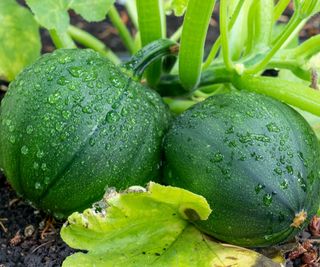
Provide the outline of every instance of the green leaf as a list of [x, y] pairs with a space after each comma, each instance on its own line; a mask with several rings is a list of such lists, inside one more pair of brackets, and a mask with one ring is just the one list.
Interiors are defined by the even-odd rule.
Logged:
[[33, 62], [40, 54], [41, 45], [39, 32], [39, 28], [31, 13], [25, 8], [16, 3], [14, 0], [0, 0], [0, 40], [1, 38], [0, 47], [0, 78], [4, 80], [10, 81], [27, 65]]
[[68, 220], [69, 225], [65, 225], [61, 231], [62, 238], [70, 247], [90, 251], [86, 253], [80, 252], [70, 256], [63, 263], [63, 267], [74, 266], [137, 266], [179, 266], [183, 267], [194, 266], [204, 267], [209, 266], [247, 266], [259, 266], [263, 262], [271, 264], [262, 266], [280, 266], [255, 252], [240, 248], [221, 244], [213, 241], [194, 227], [190, 221], [207, 219], [211, 211], [209, 206], [205, 199], [188, 191], [170, 186], [166, 187], [150, 182], [147, 192], [134, 192], [118, 194], [113, 191], [100, 203], [100, 212], [93, 208], [85, 210], [83, 214], [77, 213], [72, 214]]
[[165, 2], [165, 8], [166, 12], [170, 14], [173, 11], [175, 15], [176, 16], [180, 16], [184, 15], [185, 12], [188, 4], [188, 0], [168, 0], [166, 1]]
[[90, 21], [100, 21], [104, 19], [109, 10], [112, 6], [114, 4], [115, 0], [89, 0], [91, 1], [85, 0], [72, 0], [70, 4], [70, 8], [74, 9], [77, 13], [81, 15], [85, 20]]
[[26, 2], [31, 9], [40, 25], [48, 29], [49, 30], [54, 29], [58, 29], [62, 31], [66, 30], [69, 24], [69, 17], [67, 12], [68, 8], [68, 0], [48, 0], [44, 1], [38, 0], [26, 0]]
[[45, 1], [41, 0], [25, 0], [31, 9], [40, 25], [50, 30], [54, 29], [60, 32], [65, 32], [69, 25], [69, 16], [67, 11], [70, 9], [73, 9], [85, 19], [88, 21], [99, 21], [104, 19], [111, 6], [114, 4], [115, 0], [93, 0], [89, 1], [85, 0], [47, 0]]

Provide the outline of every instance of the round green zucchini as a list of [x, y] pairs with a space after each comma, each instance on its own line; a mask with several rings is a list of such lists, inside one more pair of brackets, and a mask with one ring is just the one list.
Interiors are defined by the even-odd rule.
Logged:
[[62, 49], [43, 56], [17, 76], [11, 84], [1, 104], [0, 117], [0, 164], [8, 180], [17, 192], [36, 206], [59, 218], [64, 217], [77, 210], [82, 210], [101, 198], [107, 187], [114, 187], [119, 190], [132, 185], [143, 185], [151, 180], [158, 181], [161, 142], [170, 118], [169, 111], [157, 93], [130, 78], [108, 60], [91, 50], [79, 49]]
[[304, 118], [289, 106], [266, 96], [244, 92], [235, 92], [211, 97], [191, 108], [176, 118], [165, 137], [164, 145], [165, 155], [165, 183], [181, 187], [202, 195], [207, 199], [213, 211], [208, 220], [194, 223], [202, 230], [218, 239], [242, 246], [265, 246], [281, 242], [293, 237], [317, 211], [319, 204], [319, 186], [320, 154], [316, 136]]

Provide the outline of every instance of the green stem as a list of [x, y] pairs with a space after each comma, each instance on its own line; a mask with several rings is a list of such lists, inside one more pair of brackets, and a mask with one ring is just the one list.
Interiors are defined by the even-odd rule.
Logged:
[[[233, 73], [228, 72], [223, 64], [221, 63], [216, 65], [212, 66], [203, 72], [202, 72], [200, 80], [198, 87], [210, 86], [214, 84], [229, 83], [232, 79]], [[188, 91], [182, 86], [179, 76], [175, 75], [164, 75], [157, 86], [157, 91], [163, 96], [173, 96], [186, 95]]]
[[[202, 66], [202, 70], [203, 70], [207, 69], [215, 58], [220, 47], [221, 43], [221, 34], [216, 40], [213, 46], [212, 47], [210, 52], [207, 58]], [[233, 13], [228, 25], [228, 30], [232, 30], [231, 29], [236, 21], [240, 12], [242, 6], [245, 0], [240, 0], [237, 5]]]
[[135, 53], [134, 52], [134, 42], [129, 31], [128, 30], [126, 26], [122, 20], [115, 6], [112, 6], [109, 11], [108, 14], [109, 17], [113, 25], [115, 26], [119, 33], [119, 35], [124, 44], [131, 54]]
[[136, 1], [134, 0], [129, 0], [125, 2], [125, 6], [129, 16], [131, 20], [131, 21], [137, 30], [138, 28], [138, 19], [136, 7]]
[[175, 42], [179, 41], [179, 40], [181, 37], [183, 27], [181, 26], [170, 36], [170, 40], [177, 41]]
[[254, 21], [255, 16], [255, 12], [254, 3], [250, 8], [250, 9], [248, 13], [247, 28], [248, 29], [247, 31], [248, 37], [247, 35], [247, 39], [244, 55], [245, 56], [251, 55], [250, 54], [253, 49], [254, 29], [254, 24], [251, 22]]
[[181, 82], [186, 89], [190, 91], [197, 86], [201, 73], [201, 68], [203, 60], [204, 49], [205, 41], [209, 24], [215, 3], [215, 0], [208, 0], [204, 1], [194, 0], [189, 0], [183, 23], [183, 27], [181, 39], [181, 46], [179, 56], [179, 75]]
[[159, 39], [145, 46], [134, 55], [129, 61], [122, 65], [123, 68], [133, 76], [138, 79], [141, 79], [142, 75], [146, 68], [156, 61], [160, 59], [164, 56], [172, 56], [178, 54], [179, 47], [177, 43], [172, 41], [168, 39]]
[[274, 9], [273, 16], [273, 20], [276, 21], [278, 20], [288, 5], [289, 5], [290, 1], [291, 0], [279, 0]]
[[249, 76], [235, 76], [232, 82], [235, 87], [241, 90], [251, 91], [270, 96], [286, 103], [307, 111], [316, 115], [320, 116], [320, 91], [311, 88], [301, 83], [294, 82], [271, 77], [256, 77], [247, 75]]
[[209, 54], [207, 58], [202, 66], [202, 70], [206, 70], [211, 64], [215, 58], [219, 50], [221, 43], [221, 36], [219, 36], [216, 40], [211, 49]]
[[300, 24], [301, 20], [299, 16], [298, 15], [299, 12], [296, 11], [288, 24], [284, 31], [275, 42], [272, 47], [266, 55], [263, 60], [253, 66], [245, 71], [246, 74], [254, 74], [259, 72], [263, 70], [264, 68], [286, 41], [299, 24]]
[[104, 43], [92, 35], [85, 31], [74, 26], [70, 25], [68, 29], [68, 33], [75, 41], [84, 46], [92, 49], [98, 52], [102, 55], [110, 59], [113, 63], [118, 64], [121, 62], [119, 58], [112, 51], [106, 47]]
[[261, 49], [268, 47], [270, 43], [271, 39], [271, 35], [273, 28], [273, 22], [274, 0], [256, 0], [255, 4], [254, 31], [254, 36], [253, 40], [254, 50], [257, 51], [261, 51]]
[[[138, 15], [138, 19], [141, 41], [142, 47], [160, 38], [164, 38], [163, 25], [163, 14], [161, 9], [163, 8], [162, 4], [162, 0], [136, 0], [137, 11]], [[149, 67], [146, 73], [146, 77], [149, 85], [153, 87], [157, 84], [160, 78], [161, 74], [161, 69], [162, 65], [161, 59]]]
[[197, 103], [197, 101], [189, 100], [174, 99], [165, 97], [164, 96], [163, 100], [169, 107], [172, 112], [176, 114], [180, 114], [192, 106]]
[[228, 16], [227, 12], [228, 10], [228, 2], [225, 0], [221, 0], [220, 3], [220, 26], [221, 42], [223, 59], [226, 66], [227, 70], [231, 71], [234, 69], [232, 60], [231, 60], [229, 48], [228, 35]]
[[295, 58], [300, 57], [307, 59], [311, 58], [312, 56], [320, 52], [320, 35], [317, 35], [310, 38], [297, 47], [293, 49], [290, 49], [290, 53], [288, 55]]
[[308, 81], [310, 81], [310, 71], [301, 68], [302, 64], [300, 60], [290, 59], [283, 60], [279, 59], [280, 60], [274, 59], [273, 59], [268, 63], [267, 68], [274, 69], [285, 69], [289, 70], [301, 79]]
[[62, 33], [58, 33], [56, 30], [49, 30], [49, 33], [52, 40], [56, 48], [76, 48], [76, 44], [74, 43], [72, 39], [67, 32]]

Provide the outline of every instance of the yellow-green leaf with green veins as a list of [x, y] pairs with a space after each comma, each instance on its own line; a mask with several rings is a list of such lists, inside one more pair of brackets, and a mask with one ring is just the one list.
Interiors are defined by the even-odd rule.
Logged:
[[104, 19], [110, 8], [114, 4], [115, 0], [52, 0], [26, 0], [27, 4], [31, 9], [34, 14], [40, 25], [50, 30], [56, 30], [59, 32], [65, 32], [69, 25], [69, 16], [67, 11], [70, 9], [73, 9], [84, 18], [88, 21], [99, 21]]
[[165, 1], [165, 10], [170, 13], [173, 11], [176, 16], [182, 16], [185, 12], [188, 4], [188, 0], [169, 0]]
[[252, 251], [237, 247], [229, 246], [215, 242], [195, 228], [190, 221], [207, 219], [211, 211], [210, 207], [204, 198], [182, 189], [173, 187], [150, 183], [146, 192], [132, 192], [118, 194], [114, 192], [105, 197], [98, 208], [87, 209], [82, 213], [75, 213], [70, 216], [67, 224], [61, 229], [61, 235], [64, 241], [71, 247], [90, 251], [86, 253], [79, 252], [68, 257], [63, 263], [63, 267], [76, 266], [88, 267], [93, 266], [123, 266], [130, 267], [153, 266], [179, 267], [234, 266], [242, 267], [259, 266], [281, 266]]
[[91, 1], [85, 0], [74, 0], [70, 2], [70, 8], [74, 10], [84, 18], [85, 20], [90, 21], [99, 21], [103, 20], [111, 7], [114, 4], [115, 0], [89, 0]]
[[36, 58], [40, 56], [41, 43], [40, 42], [39, 28], [30, 11], [20, 5], [14, 0], [1, 0], [0, 3], [0, 47], [0, 79], [10, 81], [27, 65], [33, 62]]

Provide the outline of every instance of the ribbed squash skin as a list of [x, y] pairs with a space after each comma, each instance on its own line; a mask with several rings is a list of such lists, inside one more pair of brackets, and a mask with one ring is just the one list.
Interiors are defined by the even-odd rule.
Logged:
[[[251, 93], [240, 92], [214, 96], [194, 106], [176, 118], [165, 137], [164, 145], [165, 155], [165, 182], [171, 185], [178, 186], [204, 196], [208, 201], [213, 211], [207, 221], [195, 222], [199, 228], [221, 240], [244, 246], [265, 246], [281, 242], [294, 236], [317, 211], [319, 204], [319, 177], [320, 157], [319, 148], [315, 135], [309, 125], [298, 113], [288, 106], [268, 97]], [[291, 226], [296, 215], [303, 210], [307, 213], [308, 217], [299, 228]]]
[[0, 165], [4, 170], [6, 177], [17, 192], [36, 206], [58, 217], [64, 217], [76, 210], [82, 210], [101, 198], [107, 186], [124, 189], [132, 185], [143, 185], [149, 181], [158, 179], [161, 141], [168, 124], [170, 116], [160, 97], [153, 91], [132, 80], [106, 59], [91, 50], [72, 49], [74, 50], [58, 50], [51, 54], [44, 55], [32, 65], [24, 70], [11, 84], [1, 104], [0, 125]]

